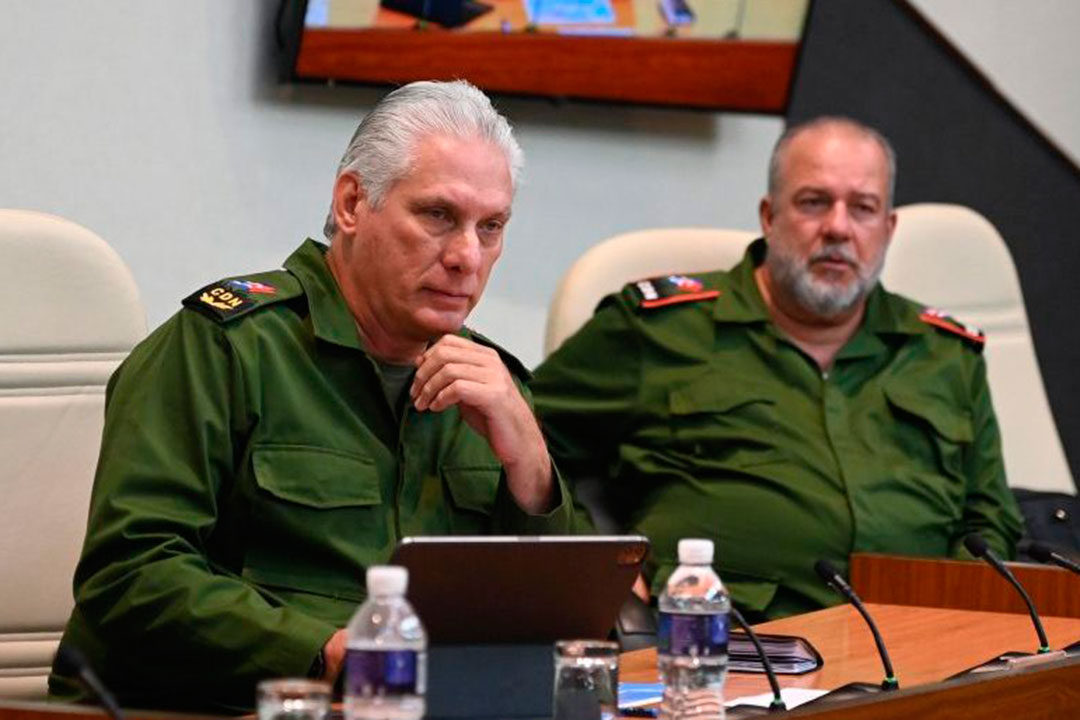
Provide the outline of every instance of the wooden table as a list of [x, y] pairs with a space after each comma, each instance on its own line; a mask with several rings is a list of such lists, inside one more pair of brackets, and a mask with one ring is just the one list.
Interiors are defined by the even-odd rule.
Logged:
[[[933, 608], [868, 604], [867, 608], [878, 625], [902, 689], [938, 682], [1009, 650], [1035, 652], [1038, 642], [1029, 617], [1025, 615]], [[821, 670], [801, 676], [781, 675], [779, 681], [782, 687], [833, 689], [851, 682], [880, 683], [884, 673], [870, 632], [860, 616], [849, 604], [754, 626], [760, 632], [797, 635], [807, 638], [820, 652], [825, 661]], [[657, 682], [655, 648], [626, 653], [619, 668], [621, 681]], [[1043, 621], [1052, 647], [1059, 648], [1080, 640], [1080, 618], [1045, 617]], [[729, 673], [724, 694], [729, 698], [768, 692], [768, 684], [763, 674]]]
[[[1080, 717], [1080, 659], [1029, 670], [940, 685], [940, 681], [1009, 650], [1034, 651], [1037, 641], [1028, 616], [1018, 614], [873, 604], [867, 605], [879, 626], [903, 690], [851, 702], [797, 709], [792, 716], [824, 720], [891, 720], [895, 718], [958, 720], [992, 718], [1054, 719]], [[801, 676], [780, 676], [781, 686], [831, 689], [853, 682], [880, 683], [883, 673], [870, 632], [853, 607], [846, 605], [755, 626], [759, 631], [804, 636], [819, 650], [825, 661], [821, 670]], [[0, 720], [101, 720], [103, 713], [93, 708], [0, 701]], [[620, 664], [620, 679], [635, 682], [657, 681], [655, 649], [625, 653]], [[1051, 645], [1056, 649], [1080, 640], [1080, 618], [1043, 617]], [[725, 693], [729, 699], [769, 691], [766, 679], [759, 674], [729, 673]], [[163, 720], [183, 717], [137, 711], [129, 717], [145, 720]]]

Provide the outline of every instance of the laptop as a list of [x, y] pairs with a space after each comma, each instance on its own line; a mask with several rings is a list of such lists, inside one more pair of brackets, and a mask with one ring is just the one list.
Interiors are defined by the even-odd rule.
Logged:
[[626, 601], [649, 548], [649, 541], [643, 536], [448, 536], [403, 538], [395, 550], [391, 562], [409, 569], [407, 597], [427, 630], [430, 644], [479, 644], [546, 643], [568, 638], [606, 638], [614, 625], [621, 606]]

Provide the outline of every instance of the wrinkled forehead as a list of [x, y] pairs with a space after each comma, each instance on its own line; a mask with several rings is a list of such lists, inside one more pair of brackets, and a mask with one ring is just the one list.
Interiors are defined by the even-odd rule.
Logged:
[[782, 193], [796, 192], [802, 186], [818, 186], [836, 191], [855, 191], [875, 194], [884, 199], [888, 195], [889, 179], [889, 162], [885, 151], [874, 137], [855, 128], [841, 125], [810, 128], [792, 138], [779, 158], [778, 172], [779, 188]]

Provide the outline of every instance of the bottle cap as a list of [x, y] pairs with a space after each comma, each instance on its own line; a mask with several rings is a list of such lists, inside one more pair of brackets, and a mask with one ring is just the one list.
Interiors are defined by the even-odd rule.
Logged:
[[681, 564], [690, 564], [699, 565], [712, 563], [714, 554], [714, 545], [713, 541], [706, 539], [681, 539], [678, 544], [678, 559]]
[[398, 566], [372, 566], [367, 569], [366, 576], [367, 591], [371, 595], [404, 595], [408, 584], [408, 572], [406, 568]]

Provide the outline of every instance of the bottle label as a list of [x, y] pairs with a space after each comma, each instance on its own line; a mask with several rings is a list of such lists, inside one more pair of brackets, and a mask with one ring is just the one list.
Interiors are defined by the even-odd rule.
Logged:
[[661, 613], [659, 617], [658, 650], [660, 654], [707, 656], [726, 655], [728, 646], [728, 613], [706, 614]]
[[[348, 649], [346, 655], [345, 693], [351, 696], [385, 696], [418, 694], [417, 660], [418, 652], [410, 650], [362, 650]], [[423, 693], [422, 686], [418, 693]]]

